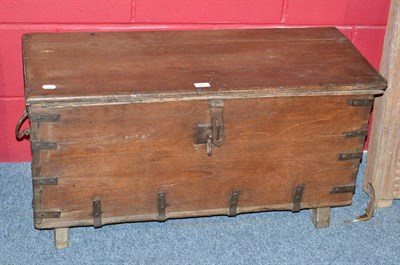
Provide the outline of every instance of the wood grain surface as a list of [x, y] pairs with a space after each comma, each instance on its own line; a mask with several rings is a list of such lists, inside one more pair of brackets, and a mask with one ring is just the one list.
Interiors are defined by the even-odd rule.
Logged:
[[[220, 215], [269, 210], [292, 210], [349, 205], [353, 192], [332, 193], [333, 188], [354, 185], [364, 141], [364, 133], [367, 128], [372, 100], [386, 88], [386, 82], [367, 62], [344, 35], [334, 28], [298, 29], [216, 30], [205, 31], [34, 34], [23, 36], [25, 91], [31, 125], [31, 146], [48, 142], [54, 143], [54, 149], [33, 150], [33, 161], [35, 226], [39, 229], [94, 225], [98, 227], [110, 223], [153, 220], [198, 216]], [[208, 157], [206, 144], [195, 144], [197, 124], [213, 124], [219, 128], [223, 116], [224, 138], [219, 147], [212, 145], [212, 155]], [[210, 103], [223, 100], [223, 114], [218, 108], [218, 119], [212, 118]], [[38, 121], [39, 115], [60, 115], [60, 121]], [[366, 99], [366, 106], [352, 106], [349, 102], [354, 99]], [[43, 186], [38, 180], [55, 178], [58, 182]], [[347, 154], [355, 154], [355, 159], [342, 160]], [[197, 82], [209, 87], [196, 87]], [[298, 187], [305, 187], [300, 196]], [[295, 203], [296, 194], [302, 199]]]
[[388, 79], [388, 89], [382, 97], [378, 97], [374, 109], [374, 113], [373, 122], [371, 128], [370, 142], [368, 152], [368, 161], [366, 168], [364, 187], [367, 192], [369, 183], [373, 185], [375, 192], [375, 207], [387, 207], [392, 205], [393, 199], [400, 199], [400, 104], [400, 73], [400, 0], [392, 0], [391, 5], [381, 64], [380, 71], [384, 77]]
[[252, 211], [293, 209], [293, 193], [297, 185], [306, 184], [300, 208], [326, 207], [351, 204], [352, 193], [331, 194], [332, 187], [354, 185], [360, 159], [338, 161], [339, 153], [353, 153], [362, 152], [364, 137], [345, 137], [346, 132], [367, 128], [370, 107], [351, 107], [348, 102], [353, 96], [332, 96], [327, 97], [299, 97], [235, 100], [224, 100], [224, 117], [225, 141], [221, 147], [213, 147], [212, 157], [207, 156], [205, 145], [194, 145], [194, 130], [197, 124], [210, 122], [210, 101], [180, 102], [54, 108], [31, 106], [30, 115], [57, 113], [61, 115], [60, 122], [41, 122], [37, 137], [42, 141], [57, 142], [57, 150], [40, 150], [40, 177], [58, 177], [58, 185], [40, 186], [41, 198], [38, 207], [41, 211], [61, 211], [61, 218], [46, 218], [36, 227], [44, 228], [92, 225], [92, 199], [101, 198], [103, 224], [116, 222], [150, 220], [158, 220], [157, 197], [159, 192], [166, 192], [166, 218], [203, 215], [228, 214], [230, 198], [233, 190], [240, 190], [237, 213]]
[[[385, 87], [384, 79], [374, 70], [345, 36], [335, 28], [311, 28], [309, 29], [282, 29], [224, 30], [161, 32], [69, 33], [26, 34], [23, 38], [23, 47], [25, 71], [25, 94], [28, 99], [89, 96], [114, 96], [147, 93], [181, 92], [180, 94], [196, 92], [195, 83], [209, 83], [211, 87], [199, 90], [215, 95], [222, 91], [235, 92], [239, 91], [270, 90], [275, 92], [290, 91], [375, 90], [375, 94]], [[47, 87], [57, 87], [54, 89], [42, 89]]]

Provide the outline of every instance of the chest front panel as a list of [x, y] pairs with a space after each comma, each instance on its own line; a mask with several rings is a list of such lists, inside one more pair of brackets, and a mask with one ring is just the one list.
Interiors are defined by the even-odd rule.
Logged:
[[[42, 147], [33, 151], [34, 179], [57, 179], [57, 185], [41, 185], [34, 182], [34, 208], [37, 213], [59, 213], [58, 218], [46, 218], [36, 213], [36, 227], [41, 228], [93, 225], [93, 201], [101, 201], [101, 224], [127, 221], [158, 220], [168, 218], [236, 213], [267, 210], [293, 210], [293, 207], [312, 208], [350, 204], [371, 106], [367, 104], [352, 104], [354, 99], [371, 102], [372, 96], [310, 96], [219, 100], [218, 111], [214, 109], [213, 100], [75, 106], [53, 107], [30, 107], [30, 117], [59, 115], [59, 121], [32, 121], [32, 143], [53, 143], [51, 148]], [[202, 126], [212, 130], [212, 123], [216, 115], [223, 126], [223, 141], [218, 144], [210, 144], [211, 154], [207, 154], [207, 142], [197, 143]], [[303, 186], [301, 201], [295, 202], [296, 188]], [[347, 192], [332, 192], [339, 187], [351, 187]]]

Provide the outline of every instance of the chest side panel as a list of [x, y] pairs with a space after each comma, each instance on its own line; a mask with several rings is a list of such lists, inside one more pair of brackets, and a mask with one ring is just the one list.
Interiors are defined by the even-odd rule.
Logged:
[[[295, 189], [300, 185], [304, 185], [300, 208], [309, 208], [351, 204], [352, 192], [332, 193], [333, 188], [354, 185], [364, 138], [362, 131], [366, 129], [371, 106], [352, 106], [348, 104], [355, 96], [333, 96], [329, 97], [300, 97], [224, 100], [223, 108], [224, 142], [220, 147], [212, 146], [212, 156], [207, 155], [206, 144], [195, 144], [196, 125], [211, 123], [210, 101], [178, 102], [50, 108], [31, 108], [31, 116], [42, 114], [60, 114], [60, 122], [40, 122], [36, 128], [38, 141], [56, 143], [56, 148], [34, 152], [34, 160], [39, 168], [33, 178], [57, 178], [57, 185], [40, 185], [35, 188], [36, 211], [61, 213], [58, 218], [37, 218], [36, 227], [43, 228], [88, 225], [93, 225], [93, 200], [101, 200], [102, 223], [148, 220], [158, 220], [163, 213], [166, 218], [223, 214], [229, 214], [233, 203], [236, 213], [276, 209], [293, 210]], [[165, 209], [160, 208], [160, 199]]]

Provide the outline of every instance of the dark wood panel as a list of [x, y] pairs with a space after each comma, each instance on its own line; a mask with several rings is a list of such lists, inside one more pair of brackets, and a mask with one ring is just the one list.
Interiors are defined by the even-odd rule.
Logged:
[[[340, 90], [385, 89], [385, 81], [368, 63], [341, 32], [334, 28], [314, 28], [310, 29], [275, 29], [154, 32], [86, 33], [26, 34], [23, 40], [26, 96], [29, 98], [71, 96], [121, 95], [128, 94], [170, 92], [190, 92], [197, 91], [193, 83], [208, 82], [211, 86], [210, 92], [266, 89], [282, 91], [288, 90], [323, 91]], [[55, 85], [56, 89], [42, 89], [42, 85]]]
[[220, 147], [213, 147], [213, 156], [207, 157], [205, 145], [194, 145], [194, 129], [197, 123], [210, 123], [210, 101], [205, 101], [93, 106], [69, 108], [43, 108], [36, 106], [31, 107], [31, 115], [41, 113], [60, 113], [61, 122], [40, 123], [39, 139], [43, 141], [54, 141], [58, 143], [58, 150], [41, 151], [42, 177], [58, 176], [59, 184], [43, 187], [42, 209], [58, 209], [62, 211], [61, 219], [47, 219], [37, 227], [91, 225], [92, 199], [99, 196], [102, 200], [103, 217], [110, 222], [125, 220], [136, 220], [157, 219], [157, 195], [159, 191], [167, 192], [167, 217], [178, 217], [219, 214], [227, 214], [232, 190], [240, 190], [239, 212], [270, 209], [291, 209], [294, 189], [299, 184], [304, 183], [306, 187], [303, 198], [302, 208], [323, 206], [344, 205], [351, 202], [351, 194], [329, 194], [332, 187], [354, 184], [359, 160], [338, 161], [338, 153], [349, 153], [362, 152], [363, 137], [345, 138], [345, 132], [366, 128], [370, 107], [352, 107], [348, 105], [349, 96], [325, 97], [297, 97], [237, 100], [224, 100], [225, 143]]

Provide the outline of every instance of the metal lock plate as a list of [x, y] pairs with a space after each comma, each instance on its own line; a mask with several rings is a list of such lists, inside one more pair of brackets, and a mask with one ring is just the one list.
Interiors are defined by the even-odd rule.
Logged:
[[195, 132], [195, 144], [206, 144], [210, 136], [212, 136], [212, 128], [211, 124], [197, 124]]
[[207, 144], [207, 152], [208, 156], [212, 155], [212, 145], [219, 147], [223, 144], [224, 140], [224, 132], [223, 109], [223, 100], [211, 100], [211, 124], [197, 124], [195, 131], [195, 144]]

